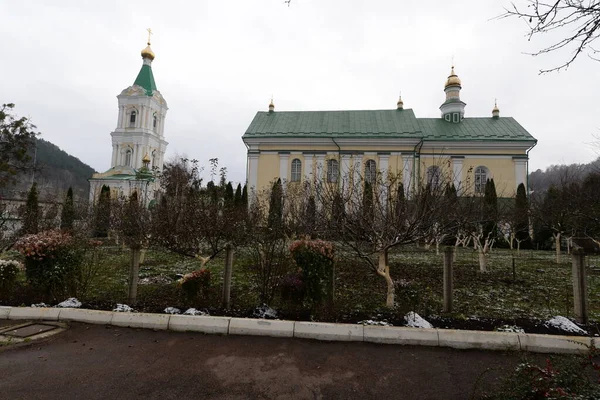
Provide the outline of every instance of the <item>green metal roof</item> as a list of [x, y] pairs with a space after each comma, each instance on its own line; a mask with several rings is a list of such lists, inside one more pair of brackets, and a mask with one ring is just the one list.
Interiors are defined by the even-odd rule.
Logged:
[[459, 123], [446, 122], [441, 118], [416, 118], [412, 109], [399, 110], [335, 111], [267, 112], [258, 112], [245, 133], [243, 138], [260, 137], [366, 137], [389, 138], [415, 138], [430, 141], [462, 140], [525, 141], [536, 141], [513, 117], [491, 118], [465, 118]]
[[336, 111], [278, 112], [258, 112], [244, 135], [251, 136], [257, 135], [264, 136], [337, 136], [343, 137], [364, 136], [387, 136], [420, 137], [420, 128], [412, 110], [405, 110]]
[[425, 139], [433, 141], [460, 140], [526, 141], [536, 141], [513, 117], [503, 117], [496, 119], [489, 117], [477, 117], [475, 118], [465, 118], [459, 123], [452, 123], [439, 118], [418, 118], [418, 122], [425, 134]]
[[134, 83], [135, 85], [139, 85], [145, 89], [148, 96], [153, 96], [153, 91], [157, 90], [151, 67], [148, 65], [144, 64], [141, 69]]

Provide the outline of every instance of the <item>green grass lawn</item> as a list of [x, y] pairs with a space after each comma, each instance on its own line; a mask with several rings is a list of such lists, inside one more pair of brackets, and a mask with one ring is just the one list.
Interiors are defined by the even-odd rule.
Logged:
[[[555, 315], [573, 316], [573, 300], [570, 256], [565, 254], [560, 265], [556, 264], [554, 252], [523, 250], [518, 256], [514, 252], [516, 276], [514, 280], [512, 265], [513, 252], [503, 249], [496, 249], [489, 256], [487, 273], [480, 273], [476, 253], [471, 249], [461, 249], [454, 265], [454, 315], [504, 319], [525, 318], [544, 318]], [[396, 284], [396, 300], [399, 312], [412, 310], [425, 315], [442, 315], [442, 255], [436, 255], [434, 250], [427, 251], [413, 247], [397, 249], [390, 257], [391, 274]], [[386, 289], [384, 280], [369, 270], [366, 264], [347, 254], [338, 258], [335, 268], [335, 310], [339, 313], [371, 313], [383, 308]], [[186, 306], [179, 296], [176, 284], [177, 274], [185, 274], [200, 267], [199, 261], [158, 250], [148, 250], [140, 272], [141, 282], [139, 292], [140, 303], [155, 311], [168, 306]], [[103, 247], [97, 256], [84, 270], [92, 270], [90, 282], [80, 296], [83, 302], [126, 302], [129, 250], [116, 247]], [[246, 249], [235, 249], [232, 294], [232, 306], [238, 310], [251, 309], [260, 304], [255, 277]], [[211, 290], [197, 306], [219, 308], [220, 294], [225, 254], [221, 254], [206, 265], [211, 271]], [[588, 267], [589, 308], [591, 321], [600, 321], [600, 276]], [[600, 257], [590, 257], [588, 261], [591, 266], [600, 265]], [[272, 304], [275, 308], [282, 306], [277, 295]]]

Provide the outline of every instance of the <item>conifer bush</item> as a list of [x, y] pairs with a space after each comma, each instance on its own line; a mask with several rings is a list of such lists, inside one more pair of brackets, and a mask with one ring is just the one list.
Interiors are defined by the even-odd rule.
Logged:
[[290, 251], [294, 260], [301, 271], [302, 277], [302, 281], [304, 284], [306, 299], [310, 306], [314, 308], [322, 305], [325, 298], [331, 285], [332, 274], [334, 258], [334, 252], [333, 245], [329, 242], [318, 240], [300, 240], [292, 243], [290, 247]]
[[25, 258], [25, 269], [27, 281], [38, 294], [49, 300], [76, 294], [79, 271], [83, 255], [82, 249], [71, 235], [59, 230], [50, 230], [35, 234], [25, 235], [16, 242], [15, 247]]
[[6, 294], [12, 290], [17, 279], [18, 273], [22, 269], [22, 265], [18, 261], [14, 260], [0, 260], [0, 295]]

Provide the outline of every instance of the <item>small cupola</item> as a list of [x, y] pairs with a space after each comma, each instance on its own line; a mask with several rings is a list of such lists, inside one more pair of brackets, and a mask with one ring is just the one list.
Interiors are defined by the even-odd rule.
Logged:
[[455, 123], [460, 123], [464, 117], [466, 103], [463, 102], [460, 98], [460, 92], [462, 88], [462, 83], [455, 71], [455, 67], [452, 65], [450, 74], [445, 83], [444, 90], [446, 97], [444, 103], [440, 106], [441, 116], [445, 121]]
[[492, 118], [495, 119], [499, 119], [500, 115], [500, 111], [497, 105], [497, 101], [495, 101], [495, 103], [494, 107], [492, 111]]
[[403, 110], [403, 101], [401, 97], [401, 96], [400, 94], [397, 104], [397, 110]]
[[272, 97], [270, 103], [268, 107], [269, 113], [273, 113], [275, 108], [274, 101], [273, 103], [273, 99]]

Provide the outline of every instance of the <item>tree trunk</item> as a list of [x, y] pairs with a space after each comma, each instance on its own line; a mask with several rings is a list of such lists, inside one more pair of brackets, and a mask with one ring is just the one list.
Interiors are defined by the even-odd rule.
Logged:
[[561, 234], [560, 232], [558, 233], [553, 235], [555, 239], [556, 255], [556, 263], [559, 264], [560, 264], [561, 260]]
[[512, 251], [514, 248], [513, 241], [514, 243], [514, 236], [512, 233], [509, 238], [510, 250]]
[[440, 246], [440, 241], [436, 239], [436, 255], [440, 255], [439, 246], [440, 248], [439, 244]]
[[140, 253], [140, 258], [139, 263], [142, 264], [145, 262], [145, 258], [147, 251], [147, 249], [142, 249]]
[[480, 246], [478, 249], [478, 256], [479, 260], [480, 272], [487, 272], [487, 262], [486, 255], [484, 251]]
[[390, 272], [388, 262], [388, 250], [386, 249], [380, 252], [379, 257], [379, 261], [377, 271], [377, 273], [381, 276], [386, 280], [387, 286], [386, 307], [393, 307], [395, 302], [395, 290], [392, 278], [391, 279]]
[[227, 243], [226, 250], [225, 268], [224, 270], [222, 302], [224, 308], [229, 310], [230, 306], [231, 280], [232, 276], [233, 256], [234, 251], [232, 245]]
[[129, 301], [130, 305], [135, 305], [137, 298], [137, 289], [139, 278], [139, 274], [140, 256], [141, 250], [132, 248], [131, 251], [132, 254], [131, 261], [129, 279]]
[[520, 247], [521, 241], [519, 240], [517, 240], [517, 256], [520, 256]]

